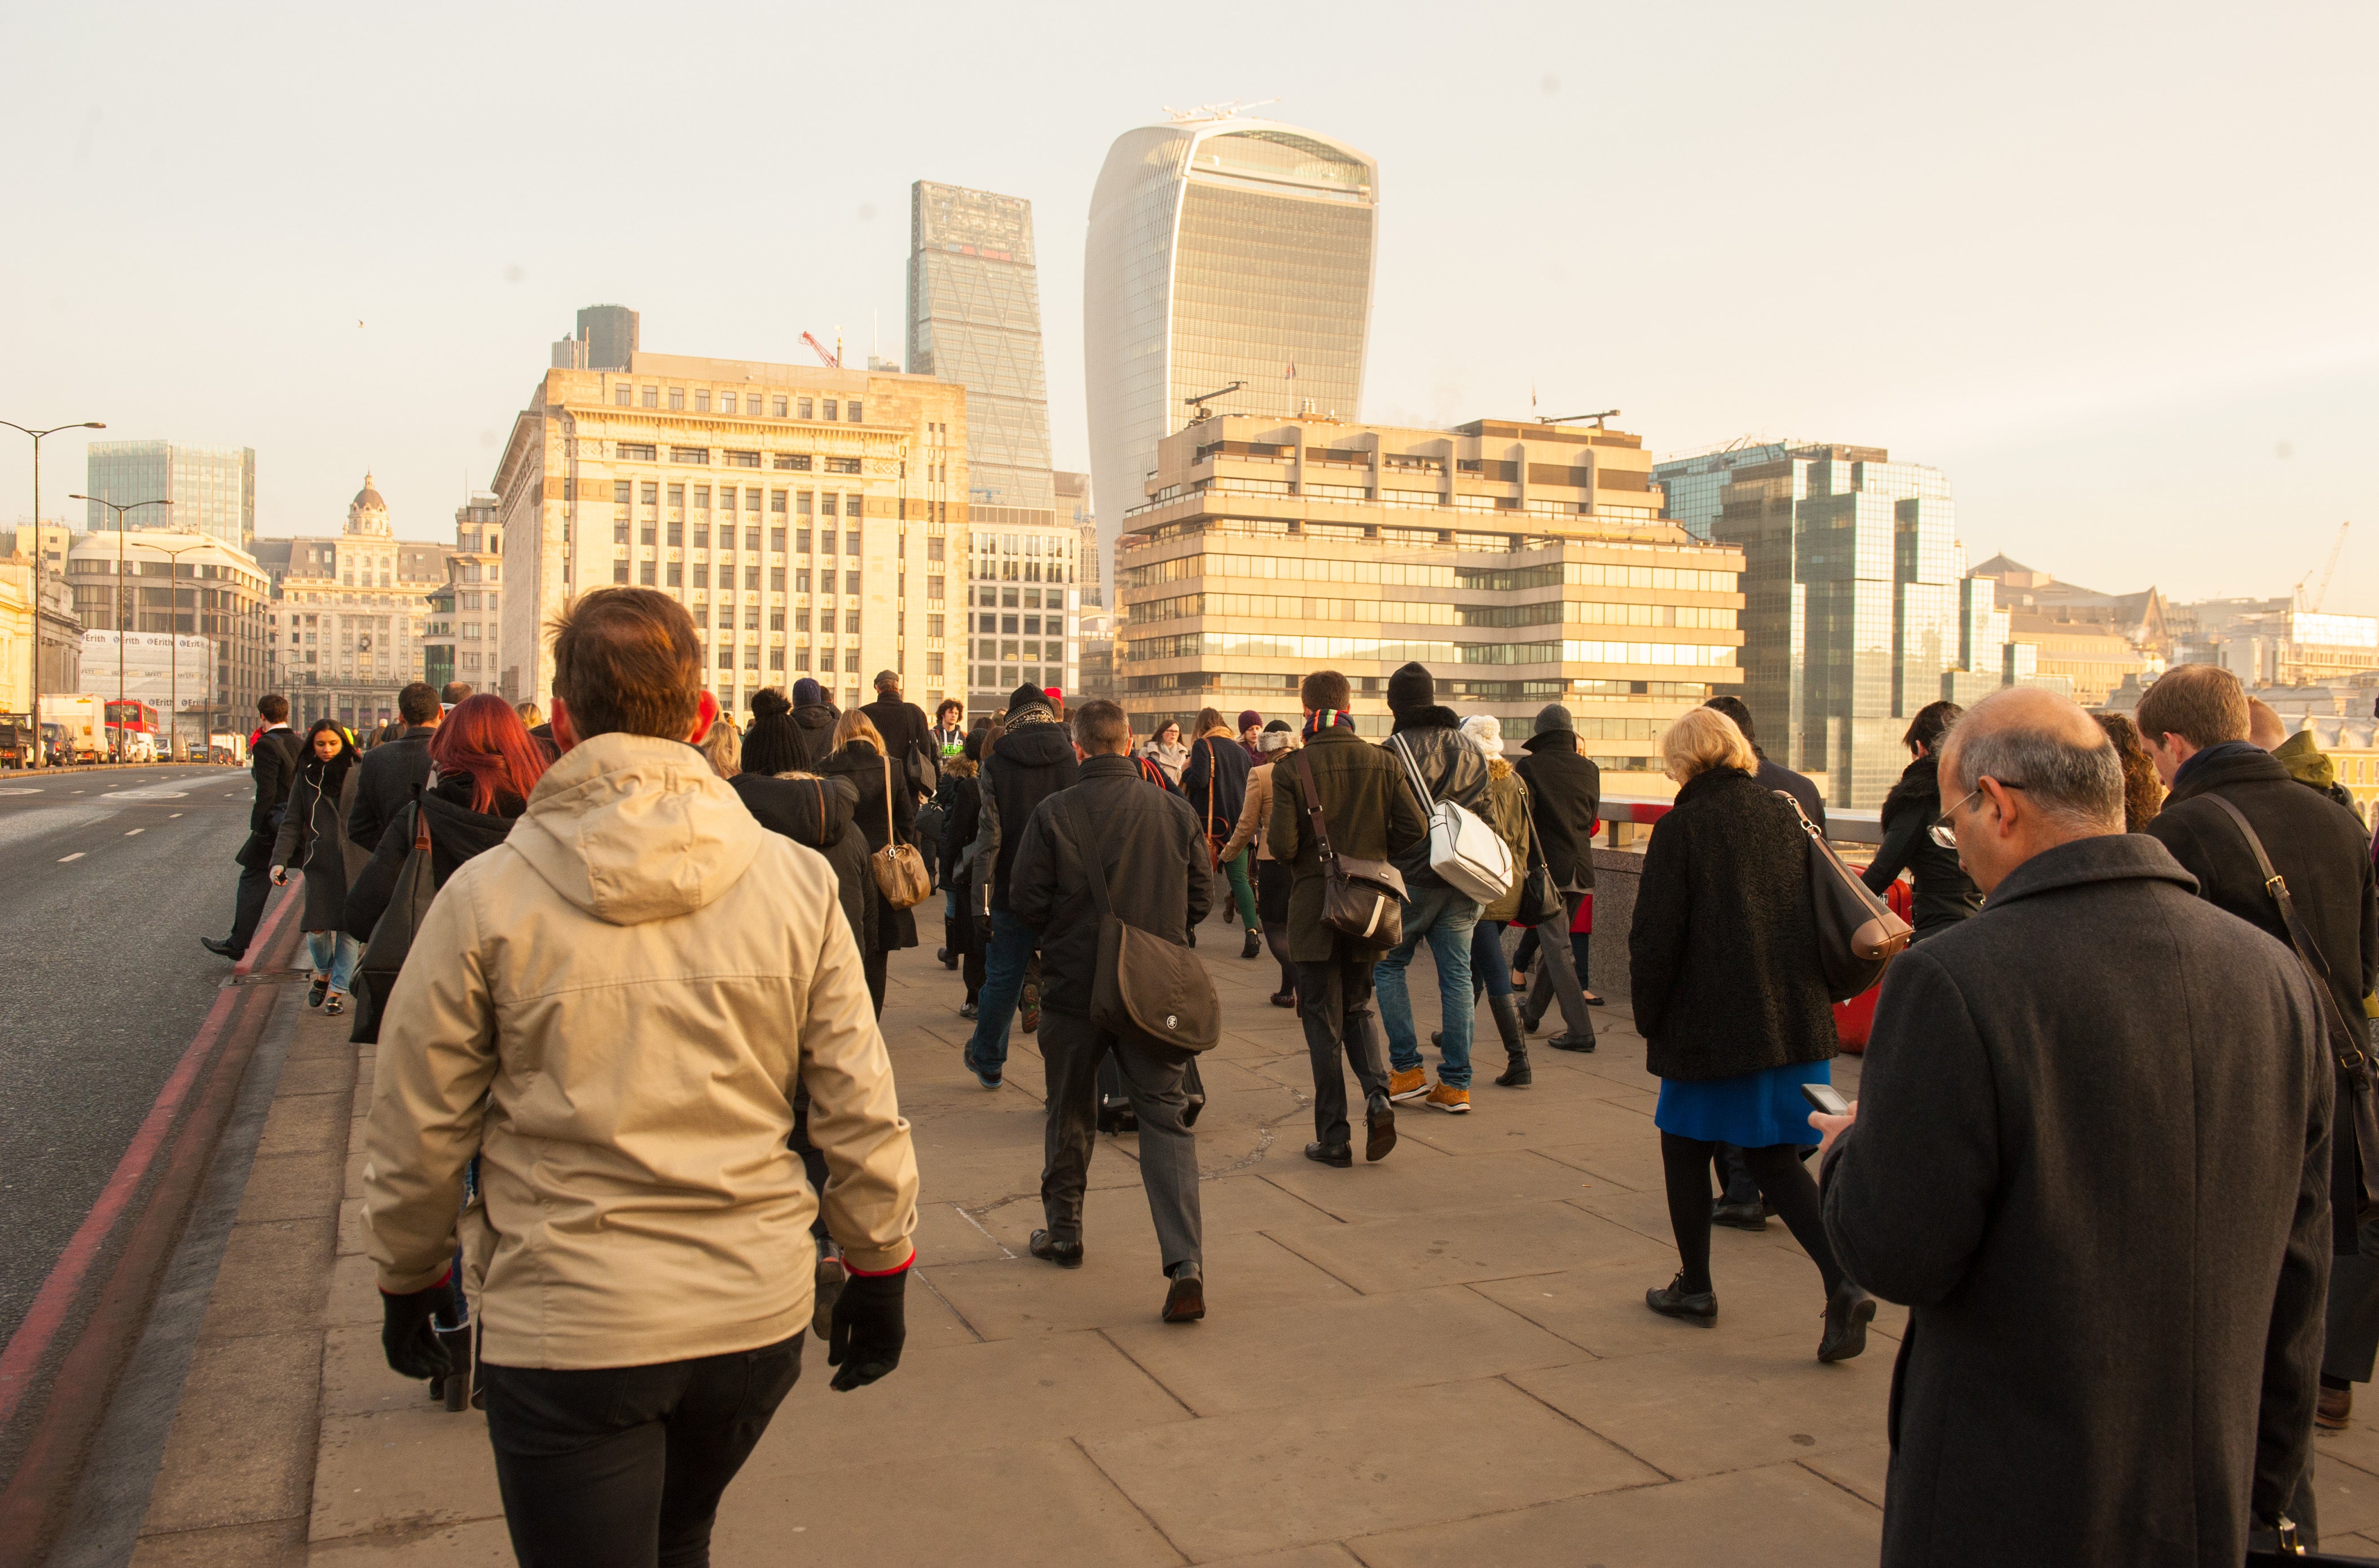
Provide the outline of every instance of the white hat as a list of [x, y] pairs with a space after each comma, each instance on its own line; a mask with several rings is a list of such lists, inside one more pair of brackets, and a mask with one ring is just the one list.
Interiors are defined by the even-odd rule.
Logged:
[[1476, 714], [1464, 718], [1460, 727], [1462, 732], [1471, 737], [1490, 757], [1501, 757], [1504, 750], [1499, 719], [1491, 714]]

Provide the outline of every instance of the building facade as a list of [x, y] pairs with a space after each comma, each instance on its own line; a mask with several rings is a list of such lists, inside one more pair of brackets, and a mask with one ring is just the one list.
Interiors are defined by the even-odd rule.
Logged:
[[145, 508], [128, 517], [133, 528], [203, 533], [241, 550], [252, 551], [255, 538], [255, 453], [253, 449], [163, 440], [94, 441], [88, 444], [85, 494], [96, 499], [87, 504], [86, 528], [95, 531], [115, 527], [116, 513], [98, 503], [101, 500], [127, 506], [152, 500], [171, 501], [171, 508]]
[[553, 683], [547, 621], [577, 591], [622, 583], [658, 587], [687, 605], [700, 633], [712, 691], [740, 714], [758, 689], [815, 678], [845, 706], [865, 702], [874, 673], [888, 667], [901, 673], [907, 696], [929, 707], [947, 694], [963, 694], [969, 522], [966, 388], [921, 375], [637, 353], [626, 372], [549, 368], [517, 417], [496, 476], [494, 517], [481, 525], [501, 543], [502, 588], [493, 688], [513, 700], [549, 700]]
[[553, 368], [608, 370], [624, 370], [640, 344], [640, 313], [622, 306], [607, 304], [584, 308], [577, 312], [575, 334], [554, 343], [551, 362]]
[[[268, 687], [268, 621], [272, 589], [269, 577], [253, 556], [210, 535], [184, 530], [139, 530], [78, 533], [67, 552], [66, 579], [72, 589], [75, 613], [85, 629], [202, 638], [212, 657], [196, 668], [175, 667], [172, 677], [178, 694], [177, 730], [192, 719], [211, 731], [237, 726], [244, 735], [257, 699]], [[87, 660], [80, 673], [86, 690], [112, 695], [115, 670], [103, 670]]]
[[[907, 369], [962, 384], [967, 392], [968, 577], [971, 583], [997, 581], [1003, 542], [1012, 539], [1045, 570], [1052, 559], [1080, 561], [1078, 549], [1060, 556], [1049, 548], [1069, 522], [1060, 517], [1051, 471], [1045, 380], [1031, 206], [1022, 199], [919, 180], [912, 188], [912, 239], [907, 294]], [[1009, 690], [981, 683], [997, 669], [997, 623], [1031, 620], [1038, 635], [1037, 681], [1070, 690], [1079, 672], [1078, 585], [1028, 610], [1020, 601], [986, 633], [969, 615], [966, 702], [974, 712], [1003, 708]]]
[[1995, 584], [1968, 574], [1945, 476], [1928, 465], [1892, 463], [1882, 448], [1800, 444], [1781, 455], [1728, 468], [1709, 537], [1743, 550], [1745, 649], [1741, 692], [1769, 755], [1820, 780], [1828, 799], [1859, 808], [1878, 803], [1909, 760], [1900, 737], [1917, 708], [1946, 696], [1965, 701], [2009, 680], [2007, 614], [1998, 608]]
[[[1084, 259], [1084, 345], [1093, 476], [1114, 514], [1100, 536], [1111, 566], [1124, 512], [1140, 504], [1159, 442], [1207, 411], [1277, 420], [1310, 414], [1353, 420], [1359, 413], [1377, 246], [1377, 163], [1353, 147], [1310, 130], [1229, 113], [1202, 111], [1123, 134], [1112, 146], [1093, 191]], [[1213, 392], [1202, 409], [1188, 401]]]
[[1053, 485], [1060, 524], [1070, 524], [1079, 537], [1078, 557], [1081, 573], [1082, 605], [1087, 608], [1103, 609], [1106, 606], [1105, 560], [1099, 547], [1097, 520], [1093, 510], [1088, 474], [1065, 471], [1054, 471]]
[[27, 549], [0, 559], [0, 722], [28, 722], [36, 686], [42, 694], [79, 691], [81, 645], [84, 630], [74, 612], [72, 593], [61, 570], [48, 567], [41, 571], [37, 595], [35, 563], [30, 553], [36, 532], [30, 526], [18, 531]]
[[423, 680], [441, 688], [458, 680], [490, 693], [500, 689], [500, 631], [502, 587], [502, 527], [498, 519], [499, 499], [490, 492], [477, 492], [458, 507], [455, 515], [455, 544], [447, 558], [448, 581], [432, 593], [423, 639]]
[[338, 536], [301, 536], [287, 541], [288, 556], [267, 621], [271, 681], [291, 699], [292, 723], [299, 728], [329, 717], [362, 733], [396, 717], [396, 694], [405, 684], [423, 678], [428, 597], [446, 582], [445, 549], [431, 542], [398, 540], [393, 535], [387, 505], [368, 473]]
[[1328, 667], [1349, 676], [1360, 730], [1387, 734], [1386, 677], [1407, 660], [1431, 669], [1443, 704], [1497, 715], [1511, 743], [1526, 738], [1544, 704], [1564, 703], [1612, 793], [1666, 795], [1656, 738], [1677, 715], [1743, 678], [1739, 549], [1699, 540], [1652, 515], [1649, 459], [1633, 433], [1484, 420], [1444, 430], [1217, 415], [1162, 440], [1147, 502], [1129, 513], [1116, 567], [1120, 602], [1114, 644], [1118, 694], [1143, 735], [1168, 718], [1189, 724], [1202, 706], [1296, 720], [1301, 677]]

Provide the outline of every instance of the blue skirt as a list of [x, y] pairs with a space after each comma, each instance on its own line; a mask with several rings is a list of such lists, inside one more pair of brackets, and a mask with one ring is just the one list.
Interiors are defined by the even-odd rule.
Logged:
[[1662, 1080], [1653, 1121], [1660, 1130], [1691, 1139], [1732, 1143], [1742, 1148], [1816, 1144], [1819, 1134], [1806, 1121], [1812, 1108], [1798, 1089], [1804, 1083], [1830, 1083], [1830, 1061], [1788, 1065], [1726, 1079], [1697, 1081]]

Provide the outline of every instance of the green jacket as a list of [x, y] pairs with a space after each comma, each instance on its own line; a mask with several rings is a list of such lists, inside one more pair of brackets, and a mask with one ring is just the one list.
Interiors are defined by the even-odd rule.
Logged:
[[1428, 826], [1400, 760], [1345, 728], [1334, 728], [1314, 736], [1302, 749], [1283, 754], [1274, 768], [1274, 802], [1266, 838], [1274, 858], [1293, 869], [1289, 913], [1289, 957], [1296, 963], [1371, 959], [1385, 947], [1361, 946], [1322, 923], [1322, 872], [1307, 809], [1300, 756], [1311, 771], [1335, 852], [1360, 859], [1387, 860], [1426, 838]]
[[1531, 814], [1528, 787], [1503, 758], [1490, 759], [1490, 777], [1481, 814], [1510, 850], [1514, 869], [1513, 883], [1502, 897], [1485, 907], [1479, 918], [1483, 921], [1508, 923], [1516, 918], [1530, 857]]

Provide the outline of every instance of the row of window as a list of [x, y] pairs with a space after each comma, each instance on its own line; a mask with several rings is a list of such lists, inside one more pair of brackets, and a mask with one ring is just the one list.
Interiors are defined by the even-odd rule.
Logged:
[[[615, 545], [636, 543], [651, 547], [659, 544], [661, 525], [648, 518], [636, 532], [632, 541], [630, 522], [615, 519], [612, 537]], [[791, 529], [792, 553], [806, 556], [813, 553], [813, 529]], [[836, 553], [837, 530], [821, 530], [815, 534], [815, 554], [830, 558]], [[856, 559], [863, 553], [861, 532], [845, 530], [841, 535], [842, 554]], [[686, 545], [685, 525], [677, 520], [666, 524], [666, 545], [681, 549]], [[768, 532], [769, 552], [779, 555], [787, 553], [788, 530], [780, 525]], [[743, 529], [743, 549], [749, 554], [761, 550], [761, 529], [755, 525]], [[693, 528], [692, 548], [708, 549], [712, 541], [708, 524], [697, 522]], [[733, 552], [737, 542], [734, 528], [722, 525], [718, 533], [718, 548], [723, 552]], [[928, 540], [927, 558], [930, 563], [943, 561], [940, 538]], [[905, 559], [905, 536], [896, 538], [896, 559]]]
[[1127, 608], [1127, 622], [1145, 624], [1203, 614], [1294, 621], [1345, 621], [1455, 626], [1523, 626], [1561, 622], [1717, 630], [1735, 630], [1738, 611], [1729, 608], [1549, 600], [1531, 604], [1476, 606], [1439, 602], [1322, 598], [1208, 593], [1138, 602]]
[[1575, 641], [1510, 644], [1392, 641], [1377, 639], [1232, 633], [1203, 633], [1141, 639], [1122, 644], [1125, 657], [1132, 662], [1190, 657], [1266, 657], [1311, 661], [1422, 662], [1450, 664], [1608, 663], [1717, 668], [1736, 663], [1736, 649], [1721, 645]]
[[1122, 585], [1128, 590], [1207, 575], [1472, 589], [1503, 593], [1561, 585], [1729, 594], [1737, 591], [1737, 574], [1732, 572], [1592, 561], [1562, 561], [1515, 569], [1478, 569], [1421, 562], [1206, 552], [1181, 556], [1124, 570]]
[[[612, 500], [615, 506], [628, 507], [639, 500], [646, 508], [660, 505], [662, 486], [657, 481], [613, 480]], [[863, 516], [863, 496], [859, 493], [819, 492], [815, 510], [822, 516]], [[813, 513], [813, 491], [767, 490], [768, 511], [780, 515], [788, 513], [790, 496], [791, 512], [805, 518]], [[675, 511], [685, 507], [687, 486], [672, 482], [667, 486], [667, 505]], [[752, 513], [762, 511], [763, 489], [756, 488], [743, 488], [743, 510]], [[708, 486], [694, 486], [693, 507], [699, 512], [711, 511], [712, 488]], [[719, 511], [736, 511], [737, 487], [726, 486], [718, 489]]]
[[[814, 398], [806, 396], [694, 388], [692, 392], [692, 412], [717, 413], [758, 417], [813, 419], [863, 424], [863, 403], [859, 399]], [[621, 407], [667, 408], [673, 412], [688, 410], [688, 388], [646, 385], [637, 388], [623, 380], [614, 387], [614, 404]]]
[[[637, 585], [706, 589], [714, 586], [711, 564], [705, 562], [691, 563], [689, 582], [688, 564], [681, 561], [659, 562], [650, 560], [634, 562], [619, 559], [612, 563], [612, 580], [615, 585], [628, 585], [633, 580]], [[791, 588], [788, 588], [788, 567], [766, 567], [767, 592], [810, 593], [811, 573], [808, 569], [793, 569]], [[741, 585], [744, 592], [762, 592], [763, 567], [749, 564], [743, 569]], [[737, 588], [735, 567], [722, 562], [717, 569], [716, 586], [725, 591]], [[855, 596], [863, 592], [863, 573], [851, 570], [843, 573], [843, 593]], [[942, 576], [926, 578], [926, 597], [929, 602], [941, 602], [944, 597]], [[833, 593], [833, 573], [820, 572], [817, 579], [819, 592]]]
[[[1010, 635], [1020, 632], [1020, 618], [1016, 615], [995, 616], [989, 613], [982, 613], [973, 617], [973, 629], [985, 633], [1003, 632]], [[1020, 632], [1028, 635], [1040, 635], [1045, 630], [1044, 617], [1025, 614], [1021, 619]], [[1064, 632], [1064, 617], [1053, 615], [1046, 618], [1045, 630], [1053, 634]]]
[[[813, 652], [808, 646], [791, 649], [791, 669], [796, 673], [811, 672]], [[716, 669], [731, 670], [737, 668], [736, 649], [723, 645], [716, 649]], [[786, 671], [788, 649], [773, 648], [767, 650], [767, 668], [773, 672]], [[843, 673], [854, 674], [860, 671], [861, 649], [842, 649], [840, 669]], [[836, 670], [836, 651], [829, 648], [816, 650], [816, 672], [830, 673]], [[760, 669], [762, 650], [754, 645], [743, 648], [741, 669], [756, 671]], [[927, 674], [937, 678], [944, 673], [944, 655], [931, 652], [925, 656]], [[855, 703], [856, 693], [846, 693], [846, 701]], [[711, 663], [706, 653], [704, 663]]]

